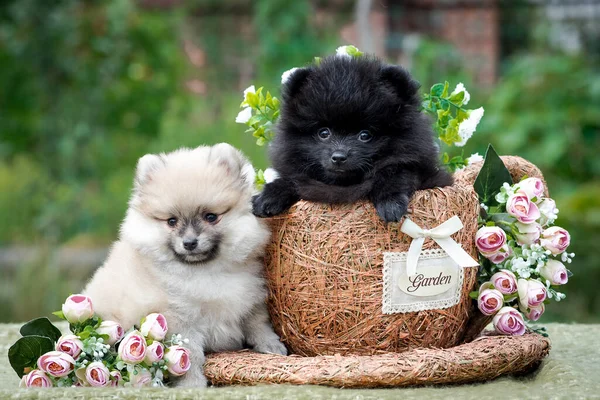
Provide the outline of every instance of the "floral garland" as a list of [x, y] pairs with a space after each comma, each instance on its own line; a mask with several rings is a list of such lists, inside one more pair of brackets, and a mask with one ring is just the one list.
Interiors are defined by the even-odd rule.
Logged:
[[38, 318], [27, 323], [20, 330], [22, 337], [9, 350], [9, 359], [12, 367], [21, 379], [20, 387], [77, 387], [81, 386], [96, 387], [119, 386], [141, 387], [148, 386], [164, 386], [166, 380], [172, 376], [183, 376], [191, 367], [189, 351], [181, 345], [188, 342], [186, 338], [182, 340], [181, 335], [172, 335], [170, 339], [166, 339], [168, 327], [165, 317], [161, 314], [153, 313], [142, 319], [139, 330], [132, 328], [127, 334], [120, 325], [113, 321], [104, 321], [94, 313], [91, 298], [77, 294], [67, 298], [60, 311], [53, 313], [69, 322], [72, 334], [64, 335], [46, 318]]

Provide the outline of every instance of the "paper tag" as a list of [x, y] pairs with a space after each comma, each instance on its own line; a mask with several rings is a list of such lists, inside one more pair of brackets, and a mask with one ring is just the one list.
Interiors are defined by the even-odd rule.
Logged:
[[406, 267], [407, 252], [384, 253], [384, 261], [383, 278], [384, 282], [383, 295], [383, 314], [414, 312], [425, 310], [449, 308], [459, 303], [464, 276], [464, 270], [441, 249], [426, 250], [421, 253], [417, 266], [417, 273], [413, 276], [407, 276]]

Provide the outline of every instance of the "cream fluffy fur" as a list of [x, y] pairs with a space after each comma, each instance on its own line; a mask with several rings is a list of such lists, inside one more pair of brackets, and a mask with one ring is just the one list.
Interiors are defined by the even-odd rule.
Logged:
[[[256, 351], [286, 354], [286, 350], [271, 327], [265, 304], [266, 292], [261, 258], [270, 233], [264, 224], [251, 213], [250, 199], [253, 193], [254, 170], [242, 154], [226, 143], [214, 146], [180, 150], [167, 154], [143, 156], [138, 162], [135, 185], [126, 217], [121, 227], [120, 240], [115, 243], [104, 265], [98, 269], [84, 291], [92, 300], [96, 311], [104, 319], [117, 321], [126, 329], [136, 324], [148, 313], [161, 312], [166, 316], [170, 332], [179, 333], [188, 338], [193, 368], [176, 383], [183, 386], [206, 386], [206, 380], [202, 371], [205, 352], [241, 349], [245, 342]], [[197, 248], [190, 252], [183, 247], [183, 240], [197, 239]], [[206, 221], [208, 213], [218, 215], [216, 223]], [[166, 221], [177, 217], [177, 225], [173, 227]]]

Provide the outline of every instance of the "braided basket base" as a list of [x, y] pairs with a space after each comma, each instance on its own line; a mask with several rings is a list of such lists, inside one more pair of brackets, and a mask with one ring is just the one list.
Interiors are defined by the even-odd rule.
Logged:
[[313, 357], [269, 355], [246, 351], [223, 353], [209, 355], [204, 366], [205, 374], [213, 385], [306, 384], [351, 388], [375, 388], [483, 382], [503, 375], [527, 373], [535, 369], [550, 350], [550, 341], [539, 334], [529, 333], [523, 336], [483, 336], [472, 342], [447, 349], [428, 349], [420, 348], [401, 353], [387, 353], [374, 355], [324, 356]]

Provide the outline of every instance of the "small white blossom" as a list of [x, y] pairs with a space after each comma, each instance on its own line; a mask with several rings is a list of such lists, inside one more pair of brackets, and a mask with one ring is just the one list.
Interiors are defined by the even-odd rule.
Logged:
[[349, 55], [347, 50], [349, 46], [341, 46], [336, 49], [336, 55], [342, 57], [346, 57], [350, 58], [352, 57], [350, 54]]
[[449, 95], [452, 96], [461, 92], [464, 92], [464, 97], [462, 103], [462, 105], [466, 105], [470, 100], [470, 95], [469, 93], [464, 86], [463, 83], [458, 83], [456, 87], [452, 93]]
[[237, 118], [236, 116], [235, 122], [238, 123], [244, 124], [248, 122], [252, 116], [252, 110], [250, 107], [246, 107], [238, 113]]
[[254, 85], [252, 85], [245, 89], [243, 93], [245, 99], [248, 93], [256, 93], [256, 90]]
[[483, 161], [484, 159], [482, 156], [477, 153], [473, 153], [470, 157], [467, 158], [467, 165], [471, 165], [477, 162]]
[[513, 258], [512, 261], [511, 270], [517, 274], [521, 277], [526, 279], [530, 277], [531, 275], [531, 270], [529, 262], [528, 262], [521, 257], [517, 257], [519, 258]]
[[455, 143], [456, 147], [460, 147], [464, 146], [476, 130], [476, 129], [484, 114], [484, 110], [482, 106], [480, 108], [470, 111], [468, 118], [462, 121], [459, 125], [458, 129], [458, 133], [461, 139], [460, 141]]
[[285, 84], [289, 79], [292, 74], [299, 68], [295, 67], [284, 72], [281, 77], [281, 84]]
[[263, 173], [264, 179], [266, 183], [270, 183], [279, 178], [279, 174], [275, 169], [271, 168], [267, 168]]
[[515, 187], [510, 185], [509, 183], [505, 182], [501, 188], [500, 187], [500, 191], [495, 197], [496, 201], [501, 204], [502, 204], [506, 203], [509, 197], [515, 193]]

